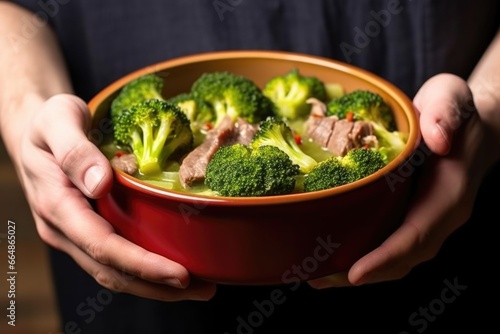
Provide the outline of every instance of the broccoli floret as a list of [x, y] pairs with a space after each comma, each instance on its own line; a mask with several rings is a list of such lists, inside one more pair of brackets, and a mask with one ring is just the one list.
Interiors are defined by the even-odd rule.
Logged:
[[316, 77], [310, 76], [305, 76], [299, 73], [298, 69], [294, 69], [284, 75], [276, 76], [267, 82], [263, 89], [263, 93], [273, 102], [276, 107], [276, 114], [281, 117], [287, 120], [294, 120], [307, 117], [311, 110], [311, 104], [307, 103], [308, 98], [315, 98], [321, 101], [327, 101], [327, 91], [324, 83]]
[[212, 108], [206, 103], [193, 97], [193, 94], [189, 93], [182, 93], [166, 100], [167, 102], [178, 105], [186, 115], [190, 121], [191, 129], [195, 138], [195, 146], [199, 145], [203, 141], [204, 137], [203, 130], [209, 130], [212, 126], [212, 122], [215, 118], [215, 114]]
[[377, 146], [373, 147], [381, 152], [386, 163], [391, 161], [404, 149], [406, 142], [406, 135], [396, 129], [394, 117], [391, 109], [380, 95], [374, 92], [365, 90], [355, 90], [340, 97], [330, 100], [327, 105], [327, 115], [330, 116], [336, 115], [339, 119], [343, 119], [349, 116], [355, 121], [364, 121], [369, 122], [373, 125], [374, 133], [377, 138]]
[[193, 136], [188, 118], [177, 106], [158, 99], [151, 99], [135, 105], [130, 108], [123, 111], [114, 124], [114, 137], [117, 144], [128, 146], [134, 154], [137, 160], [139, 172], [145, 175], [154, 175], [161, 172], [167, 160], [174, 152], [191, 149], [193, 145]]
[[192, 124], [202, 125], [210, 122], [214, 119], [215, 115], [213, 111], [210, 106], [206, 103], [200, 100], [195, 98], [192, 93], [182, 93], [166, 100], [167, 102], [178, 105], [186, 115]]
[[312, 169], [310, 173], [305, 176], [303, 183], [303, 190], [306, 192], [316, 191], [328, 189], [350, 183], [356, 180], [356, 175], [352, 169], [343, 165], [338, 156], [333, 156], [321, 161]]
[[198, 100], [206, 103], [214, 110], [215, 116], [213, 120], [213, 126], [216, 127], [223, 120], [225, 116], [230, 116], [234, 121], [239, 117], [254, 125], [274, 113], [274, 107], [272, 103], [262, 92], [256, 84], [247, 77], [241, 76], [228, 72], [212, 72], [201, 75], [192, 85], [191, 92], [194, 98]]
[[353, 120], [372, 121], [391, 131], [395, 130], [395, 126], [392, 112], [382, 97], [382, 96], [374, 92], [366, 90], [356, 90], [329, 101], [327, 105], [327, 115], [330, 116], [334, 115], [341, 119], [345, 119], [348, 113], [352, 113]]
[[150, 99], [154, 99], [165, 100], [162, 96], [162, 91], [164, 84], [164, 82], [162, 78], [155, 74], [146, 74], [130, 82], [124, 86], [113, 100], [111, 104], [111, 116], [114, 121], [124, 110], [129, 109], [136, 104], [143, 102]]
[[381, 153], [376, 150], [364, 148], [356, 148], [348, 151], [346, 155], [340, 159], [342, 164], [347, 167], [353, 169], [356, 175], [356, 179], [360, 179], [374, 173], [385, 166], [386, 164]]
[[345, 89], [343, 85], [338, 83], [325, 83], [325, 87], [327, 96], [327, 100], [323, 102], [325, 102], [342, 96], [345, 94]]
[[229, 146], [224, 146], [218, 149], [208, 164], [206, 169], [205, 184], [211, 190], [222, 196], [237, 197], [282, 195], [292, 193], [295, 187], [295, 176], [299, 174], [299, 169], [297, 165], [293, 164], [288, 155], [276, 147], [272, 146], [263, 146], [253, 149], [242, 144], [234, 144]]
[[382, 155], [379, 151], [371, 149], [361, 148], [357, 148], [350, 150], [344, 157], [334, 156], [320, 162], [305, 177], [303, 184], [304, 191], [308, 192], [328, 189], [350, 183], [361, 179], [376, 172], [386, 165]]
[[306, 174], [318, 163], [315, 159], [303, 152], [295, 140], [295, 138], [292, 130], [286, 122], [276, 117], [270, 117], [259, 124], [259, 129], [252, 139], [250, 146], [255, 149], [261, 146], [270, 145], [277, 147], [288, 155], [294, 164], [297, 164], [300, 168], [300, 172]]

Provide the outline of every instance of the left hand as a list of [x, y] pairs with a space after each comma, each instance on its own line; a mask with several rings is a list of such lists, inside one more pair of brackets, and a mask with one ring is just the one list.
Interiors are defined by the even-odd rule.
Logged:
[[398, 229], [378, 247], [360, 259], [346, 272], [310, 281], [311, 287], [322, 288], [356, 285], [400, 279], [405, 276], [416, 266], [433, 258], [438, 252], [448, 236], [466, 222], [471, 214], [474, 202], [481, 180], [486, 171], [484, 160], [484, 140], [485, 126], [479, 117], [474, 105], [472, 93], [465, 81], [458, 77], [450, 74], [439, 74], [428, 80], [421, 88], [414, 99], [414, 104], [420, 115], [420, 126], [423, 140], [432, 153], [424, 164], [418, 189], [415, 197], [404, 220]]

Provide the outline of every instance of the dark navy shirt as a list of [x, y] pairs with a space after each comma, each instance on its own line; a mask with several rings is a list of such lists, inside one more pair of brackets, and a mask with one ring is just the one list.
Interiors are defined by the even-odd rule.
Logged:
[[87, 99], [115, 79], [138, 68], [170, 58], [207, 51], [237, 49], [264, 49], [294, 51], [337, 59], [365, 68], [388, 79], [412, 96], [424, 81], [438, 72], [453, 72], [466, 78], [499, 27], [500, 3], [496, 0], [355, 0], [184, 0], [180, 1], [108, 0], [16, 0], [29, 8], [42, 19], [48, 19], [56, 30], [61, 42], [77, 93]]

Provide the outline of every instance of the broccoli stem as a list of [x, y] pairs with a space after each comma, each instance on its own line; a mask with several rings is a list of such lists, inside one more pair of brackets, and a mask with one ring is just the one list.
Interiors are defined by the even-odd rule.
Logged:
[[164, 149], [165, 143], [171, 131], [170, 121], [162, 120], [155, 134], [152, 123], [148, 122], [140, 126], [143, 132], [143, 152], [137, 156], [141, 157], [138, 160], [139, 168], [144, 175], [153, 175], [161, 173], [164, 159], [167, 155]]

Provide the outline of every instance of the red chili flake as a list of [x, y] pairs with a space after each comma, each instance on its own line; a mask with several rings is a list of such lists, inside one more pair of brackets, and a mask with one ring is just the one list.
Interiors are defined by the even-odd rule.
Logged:
[[211, 130], [213, 128], [213, 124], [209, 122], [208, 122], [204, 124], [203, 128], [206, 130]]
[[295, 134], [294, 139], [297, 144], [300, 145], [302, 144], [302, 139], [300, 135], [299, 134]]
[[119, 158], [120, 157], [124, 155], [125, 153], [126, 152], [119, 150], [121, 151], [117, 151], [115, 154], [115, 156]]
[[354, 115], [352, 111], [348, 111], [346, 114], [346, 120], [350, 122], [352, 122], [354, 118]]

